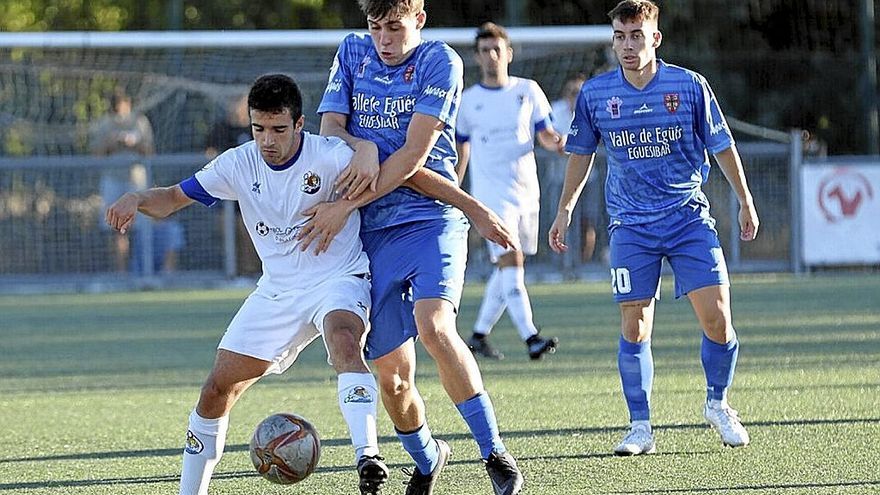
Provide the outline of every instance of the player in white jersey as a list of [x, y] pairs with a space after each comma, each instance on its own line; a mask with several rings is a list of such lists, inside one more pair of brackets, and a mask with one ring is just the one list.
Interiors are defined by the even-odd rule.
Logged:
[[256, 287], [233, 318], [219, 344], [215, 364], [202, 389], [198, 403], [190, 416], [180, 487], [180, 495], [207, 495], [209, 480], [224, 448], [230, 410], [244, 391], [266, 373], [283, 373], [309, 343], [322, 334], [330, 361], [338, 375], [338, 402], [352, 438], [362, 494], [378, 493], [389, 472], [379, 456], [375, 419], [376, 413], [377, 385], [362, 356], [370, 307], [369, 263], [359, 237], [360, 218], [356, 213], [348, 218], [341, 231], [321, 254], [301, 250], [296, 236], [309, 217], [305, 212], [318, 203], [334, 200], [333, 183], [350, 161], [354, 153], [342, 140], [309, 134], [303, 131], [302, 98], [292, 78], [278, 74], [259, 77], [250, 90], [248, 104], [254, 140], [221, 154], [193, 176], [176, 185], [125, 194], [110, 207], [105, 218], [110, 226], [125, 234], [138, 211], [154, 218], [163, 218], [197, 201], [209, 207], [224, 199], [239, 201], [244, 223], [263, 265], [263, 274]]
[[550, 105], [544, 93], [535, 81], [508, 75], [508, 67], [514, 53], [504, 27], [488, 22], [480, 26], [475, 39], [475, 58], [481, 69], [481, 82], [463, 91], [456, 133], [459, 162], [457, 172], [460, 183], [469, 169], [471, 194], [498, 214], [520, 241], [521, 250], [512, 250], [487, 241], [490, 258], [496, 267], [487, 281], [484, 297], [468, 344], [473, 352], [494, 359], [502, 359], [504, 355], [489, 343], [488, 335], [506, 308], [523, 341], [531, 359], [539, 359], [546, 353], [555, 353], [557, 338], [541, 338], [532, 318], [532, 310], [524, 279], [524, 256], [537, 253], [540, 194], [534, 150], [535, 136], [542, 147], [553, 152], [562, 153], [564, 140], [553, 128], [550, 117]]

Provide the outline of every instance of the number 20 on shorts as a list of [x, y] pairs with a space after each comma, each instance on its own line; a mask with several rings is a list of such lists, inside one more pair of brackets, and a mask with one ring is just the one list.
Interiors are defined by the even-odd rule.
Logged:
[[614, 294], [629, 294], [632, 290], [630, 274], [628, 268], [611, 268], [611, 275], [612, 289]]

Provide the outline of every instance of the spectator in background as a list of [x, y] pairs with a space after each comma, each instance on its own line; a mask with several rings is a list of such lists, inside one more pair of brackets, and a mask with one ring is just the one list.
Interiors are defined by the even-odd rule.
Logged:
[[[211, 159], [231, 148], [237, 147], [253, 139], [247, 101], [247, 94], [246, 92], [226, 102], [224, 119], [215, 122], [207, 137], [205, 155], [207, 159]], [[262, 273], [262, 264], [254, 248], [241, 217], [240, 206], [235, 202], [236, 215], [239, 221], [235, 222], [236, 234], [236, 273], [240, 275], [252, 274], [256, 275]]]
[[[594, 172], [589, 179], [587, 185], [591, 191], [580, 208], [580, 214], [576, 219], [578, 225], [574, 225], [575, 231], [580, 238], [579, 262], [584, 263], [590, 262], [593, 258], [596, 246], [597, 234], [596, 226], [602, 223], [601, 188], [600, 174]], [[576, 97], [587, 78], [584, 74], [578, 73], [566, 80], [560, 98], [551, 103], [554, 125], [562, 135], [568, 135], [573, 117]], [[553, 198], [558, 198], [561, 193], [566, 171], [567, 156], [562, 157], [554, 157], [548, 167], [545, 191], [551, 194]], [[579, 244], [572, 241], [573, 246]]]
[[223, 120], [219, 120], [212, 126], [207, 139], [205, 154], [208, 159], [212, 159], [229, 148], [233, 148], [252, 140], [252, 136], [247, 103], [247, 94], [245, 93], [228, 102], [225, 109], [226, 114]]
[[[112, 156], [129, 161], [125, 166], [110, 166], [103, 171], [100, 181], [100, 192], [102, 200], [102, 211], [125, 192], [147, 189], [148, 183], [147, 168], [140, 162], [156, 153], [152, 126], [147, 116], [134, 110], [132, 99], [122, 87], [116, 87], [110, 98], [111, 113], [96, 122], [90, 132], [91, 153], [97, 156]], [[177, 267], [177, 251], [184, 246], [183, 227], [177, 220], [152, 223], [152, 239], [154, 271], [172, 271]], [[143, 260], [148, 240], [144, 238], [148, 232], [144, 229], [133, 229], [134, 239], [120, 233], [111, 233], [110, 247], [115, 270], [121, 272], [128, 270], [139, 272], [143, 271]], [[137, 247], [135, 257], [131, 259], [132, 241]], [[103, 230], [108, 230], [105, 223], [99, 222]]]

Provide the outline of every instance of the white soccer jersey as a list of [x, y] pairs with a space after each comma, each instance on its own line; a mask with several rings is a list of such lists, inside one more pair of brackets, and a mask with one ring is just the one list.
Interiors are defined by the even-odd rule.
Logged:
[[300, 242], [294, 239], [308, 219], [302, 212], [317, 204], [335, 199], [332, 186], [339, 174], [348, 164], [354, 152], [341, 140], [334, 137], [324, 137], [302, 132], [302, 146], [287, 164], [277, 166], [269, 165], [264, 161], [255, 142], [251, 141], [221, 154], [193, 176], [204, 192], [193, 191], [192, 180], [180, 184], [190, 197], [210, 206], [219, 199], [239, 201], [243, 222], [262, 262], [263, 274], [258, 283], [258, 290], [276, 294], [291, 290], [312, 287], [321, 281], [335, 276], [363, 274], [369, 271], [368, 259], [363, 250], [359, 236], [360, 218], [357, 210], [349, 217], [344, 227], [332, 241], [327, 251], [319, 255], [314, 254], [314, 243], [306, 252], [300, 251]]
[[488, 88], [478, 84], [463, 91], [457, 126], [457, 140], [470, 142], [470, 161], [468, 167], [472, 195], [496, 211], [505, 203], [513, 205], [525, 211], [536, 211], [539, 207], [539, 189], [534, 151], [535, 133], [549, 125], [550, 105], [545, 95], [535, 81], [511, 76], [508, 85], [500, 88]]

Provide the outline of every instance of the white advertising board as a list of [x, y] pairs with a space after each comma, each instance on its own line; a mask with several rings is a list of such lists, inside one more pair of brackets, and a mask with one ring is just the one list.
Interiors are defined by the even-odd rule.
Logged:
[[806, 265], [831, 265], [874, 264], [880, 262], [880, 163], [868, 164], [832, 164], [804, 164], [801, 175], [803, 243], [802, 248], [803, 260]]

